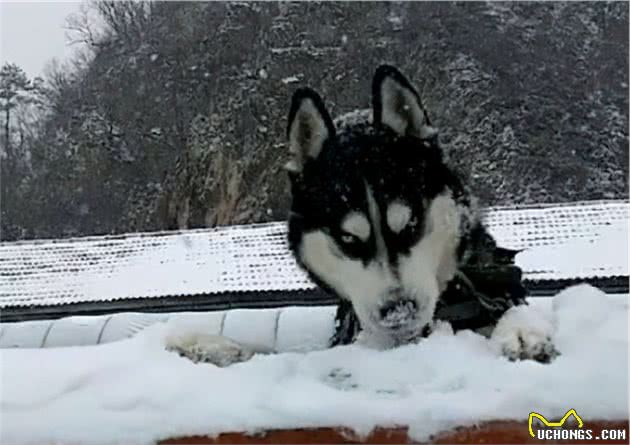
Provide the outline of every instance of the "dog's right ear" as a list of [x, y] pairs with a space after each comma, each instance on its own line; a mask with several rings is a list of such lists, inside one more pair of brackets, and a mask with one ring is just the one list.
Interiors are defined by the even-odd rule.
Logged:
[[372, 90], [372, 98], [374, 122], [376, 126], [385, 125], [400, 135], [411, 135], [423, 139], [428, 139], [437, 135], [437, 129], [432, 127], [427, 113], [423, 106], [418, 93], [408, 80], [395, 67], [388, 65], [381, 65], [376, 71], [373, 79]]
[[335, 131], [333, 122], [325, 107], [322, 99], [315, 91], [309, 88], [300, 88], [293, 95], [288, 121], [287, 134], [291, 159], [284, 167], [291, 173], [301, 173], [308, 158], [317, 159], [325, 142], [329, 138], [334, 137]]

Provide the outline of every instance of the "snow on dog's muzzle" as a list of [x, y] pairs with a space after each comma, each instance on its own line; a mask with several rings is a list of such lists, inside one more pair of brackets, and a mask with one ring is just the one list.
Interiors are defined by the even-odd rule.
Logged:
[[379, 310], [380, 317], [379, 324], [384, 328], [396, 330], [404, 327], [416, 321], [418, 307], [416, 301], [409, 299], [398, 299], [394, 300], [388, 301], [381, 306]]

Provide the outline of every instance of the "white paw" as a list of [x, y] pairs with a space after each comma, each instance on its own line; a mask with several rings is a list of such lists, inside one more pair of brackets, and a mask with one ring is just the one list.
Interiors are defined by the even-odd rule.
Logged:
[[532, 359], [544, 363], [548, 363], [559, 354], [552, 341], [553, 327], [551, 321], [538, 311], [527, 305], [521, 305], [510, 308], [499, 320], [491, 335], [491, 341], [498, 345], [502, 353], [510, 360], [519, 360]]
[[250, 349], [243, 345], [226, 337], [221, 336], [196, 333], [190, 333], [181, 335], [172, 335], [166, 338], [166, 350], [178, 353], [181, 356], [186, 357], [196, 363], [201, 362], [210, 363], [220, 367], [228, 366], [234, 363], [241, 362], [248, 360], [253, 356], [254, 352]]

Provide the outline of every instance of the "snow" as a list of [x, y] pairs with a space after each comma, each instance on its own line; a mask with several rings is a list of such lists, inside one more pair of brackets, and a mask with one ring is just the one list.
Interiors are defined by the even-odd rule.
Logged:
[[335, 126], [340, 130], [360, 124], [366, 123], [372, 121], [372, 109], [356, 109], [335, 118], [334, 121]]
[[[286, 221], [260, 224], [173, 232], [144, 233], [71, 239], [0, 243], [0, 307], [43, 306], [88, 302], [168, 297], [179, 295], [207, 295], [244, 291], [276, 291], [289, 292], [316, 288], [299, 266], [287, 246]], [[628, 275], [628, 264], [625, 247], [628, 243], [628, 215], [629, 205], [627, 201], [596, 201], [563, 205], [536, 206], [532, 208], [496, 207], [484, 209], [483, 216], [486, 225], [501, 247], [528, 250], [517, 257], [517, 263], [523, 270], [525, 280], [556, 280], [564, 278], [579, 279]], [[357, 110], [334, 120], [338, 127], [372, 119], [370, 110]], [[567, 264], [566, 258], [577, 258]]]
[[327, 307], [314, 307], [310, 308], [294, 307], [286, 308], [279, 312], [279, 317], [277, 321], [277, 333], [275, 345], [276, 350], [282, 352], [305, 352], [323, 349], [327, 347], [332, 332], [334, 332], [334, 315], [337, 307], [325, 306]]
[[[93, 301], [174, 295], [190, 295], [253, 290], [290, 291], [314, 288], [304, 272], [298, 268], [286, 245], [286, 222], [178, 232], [164, 232], [107, 237], [97, 237], [29, 243], [8, 243], [0, 246], [0, 277], [7, 277], [0, 292], [0, 306], [65, 304], [81, 301]], [[70, 274], [64, 264], [72, 263], [74, 268]]]
[[257, 311], [245, 310], [235, 310], [226, 314], [225, 327], [223, 331], [223, 335], [234, 339], [249, 345], [259, 345], [262, 349], [269, 345], [273, 345], [276, 334], [277, 322], [277, 314], [270, 311], [261, 312], [267, 316], [263, 317], [258, 316]]
[[[628, 419], [628, 296], [611, 297], [585, 284], [566, 289], [554, 298], [534, 300], [537, 307], [553, 321], [560, 355], [549, 366], [530, 361], [508, 362], [488, 339], [467, 330], [454, 334], [448, 329], [441, 329], [419, 343], [379, 352], [355, 345], [326, 349], [323, 334], [331, 327], [328, 308], [312, 311], [312, 316], [296, 318], [299, 311], [282, 313], [283, 337], [297, 339], [276, 349], [289, 352], [255, 355], [250, 361], [223, 368], [194, 363], [164, 350], [164, 339], [170, 334], [188, 329], [195, 323], [174, 320], [149, 326], [131, 339], [95, 346], [58, 348], [1, 350], [0, 442], [13, 444], [54, 443], [111, 444], [151, 443], [169, 437], [237, 431], [255, 432], [261, 429], [330, 426], [347, 426], [364, 435], [375, 426], [409, 425], [412, 437], [420, 441], [441, 430], [492, 419], [525, 420], [532, 409], [548, 417], [561, 416], [572, 407], [585, 419]], [[267, 323], [238, 317], [243, 325], [234, 327], [231, 334], [267, 342], [272, 335]], [[217, 316], [214, 330], [227, 321]]]
[[400, 25], [401, 26], [403, 21], [401, 17], [397, 16], [396, 14], [390, 13], [387, 18], [388, 23], [389, 22], [397, 28], [395, 29], [400, 29]]
[[290, 76], [282, 79], [282, 83], [287, 84], [295, 83], [300, 81], [300, 78], [297, 76]]
[[[517, 255], [516, 262], [522, 269], [528, 271], [527, 278], [531, 280], [548, 279], [551, 270], [555, 279], [569, 279], [586, 275], [595, 276], [628, 276], [628, 221], [619, 221], [598, 229], [598, 239], [578, 238], [566, 244], [560, 249], [554, 245], [539, 246], [525, 250]], [[585, 259], [594, 256], [598, 258], [598, 262], [586, 262]]]

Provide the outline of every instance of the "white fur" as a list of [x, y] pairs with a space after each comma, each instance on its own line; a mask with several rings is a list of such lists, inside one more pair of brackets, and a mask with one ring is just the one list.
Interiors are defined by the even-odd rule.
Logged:
[[223, 336], [206, 334], [197, 331], [178, 334], [168, 336], [165, 341], [166, 350], [176, 352], [180, 355], [186, 357], [194, 362], [204, 362], [213, 364], [220, 367], [224, 367], [239, 362], [248, 360], [255, 354], [253, 350], [242, 344]]
[[371, 232], [370, 223], [364, 214], [360, 212], [351, 212], [342, 220], [341, 228], [343, 231], [355, 236], [365, 242], [369, 237]]
[[415, 291], [417, 304], [420, 310], [420, 318], [423, 323], [428, 323], [432, 320], [436, 304], [440, 294], [454, 274], [456, 269], [456, 249], [459, 238], [460, 215], [457, 205], [448, 191], [434, 199], [427, 210], [424, 223], [425, 233], [418, 244], [411, 249], [410, 255], [399, 259], [399, 268], [401, 279], [405, 287], [410, 287]]
[[388, 226], [392, 232], [396, 233], [400, 233], [409, 223], [412, 215], [411, 208], [407, 205], [398, 201], [393, 203], [388, 206], [386, 218]]
[[317, 275], [321, 277], [341, 295], [351, 301], [356, 312], [364, 327], [368, 330], [372, 322], [373, 312], [378, 309], [387, 290], [396, 284], [392, 272], [380, 262], [371, 262], [366, 266], [359, 260], [354, 260], [343, 255], [332, 238], [320, 230], [304, 234], [299, 254], [302, 262]]
[[552, 321], [541, 312], [528, 305], [520, 305], [511, 308], [501, 317], [491, 335], [491, 341], [498, 347], [502, 354], [512, 360], [523, 359], [535, 359], [543, 356], [553, 358], [557, 353], [552, 343], [553, 329]]

